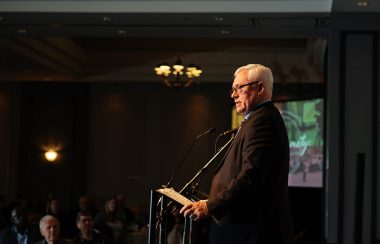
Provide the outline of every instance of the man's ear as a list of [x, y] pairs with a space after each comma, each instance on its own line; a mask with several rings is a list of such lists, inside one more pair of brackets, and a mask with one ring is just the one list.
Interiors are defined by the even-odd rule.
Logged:
[[262, 82], [259, 82], [257, 85], [257, 89], [259, 90], [257, 90], [259, 95], [262, 95], [264, 93], [265, 89], [265, 88]]

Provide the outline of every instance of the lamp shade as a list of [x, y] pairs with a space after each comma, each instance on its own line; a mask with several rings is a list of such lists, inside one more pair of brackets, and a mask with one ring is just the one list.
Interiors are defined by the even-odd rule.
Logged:
[[45, 152], [45, 156], [46, 160], [50, 161], [48, 162], [53, 162], [57, 159], [58, 153], [54, 150], [51, 149]]

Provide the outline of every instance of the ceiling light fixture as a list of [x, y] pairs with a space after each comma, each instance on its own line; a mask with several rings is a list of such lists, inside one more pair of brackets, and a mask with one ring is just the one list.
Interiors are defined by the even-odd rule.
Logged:
[[357, 4], [357, 6], [362, 7], [367, 7], [369, 5], [368, 1], [358, 1]]
[[108, 16], [104, 16], [103, 19], [104, 22], [111, 22], [112, 20], [112, 18]]
[[155, 73], [162, 78], [163, 83], [169, 87], [179, 88], [184, 87], [189, 87], [193, 82], [195, 78], [199, 77], [202, 72], [203, 72], [200, 67], [190, 63], [188, 67], [183, 66], [179, 56], [177, 56], [175, 64], [171, 67], [166, 63], [161, 64], [155, 67]]
[[222, 17], [216, 17], [213, 19], [217, 22], [223, 22], [224, 20], [224, 18]]
[[228, 30], [221, 30], [221, 34], [224, 35], [229, 35], [230, 33], [230, 31]]
[[126, 35], [127, 33], [127, 31], [123, 29], [119, 29], [121, 30], [118, 30], [118, 34], [121, 35]]

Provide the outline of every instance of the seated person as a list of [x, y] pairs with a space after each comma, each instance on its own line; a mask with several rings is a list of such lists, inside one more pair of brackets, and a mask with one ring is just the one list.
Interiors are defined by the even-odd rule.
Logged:
[[[57, 198], [53, 197], [47, 201], [46, 212], [47, 215], [51, 215], [57, 218], [60, 224], [60, 236], [64, 238], [69, 237], [69, 224], [70, 224], [67, 218], [68, 215], [67, 214], [63, 209], [61, 209], [59, 200]], [[73, 237], [74, 235], [70, 236]]]
[[27, 211], [23, 208], [17, 205], [11, 212], [11, 227], [4, 229], [0, 234], [0, 244], [32, 244], [36, 242], [42, 238], [39, 233], [37, 228], [34, 228], [30, 225]]
[[109, 197], [106, 201], [104, 210], [98, 213], [95, 219], [95, 227], [111, 238], [112, 238], [114, 243], [120, 243], [123, 241], [124, 227], [123, 223], [122, 218], [117, 210], [117, 202], [115, 197]]
[[45, 215], [45, 216], [41, 218], [40, 223], [39, 221], [40, 232], [44, 239], [43, 240], [36, 243], [37, 244], [61, 244], [66, 243], [61, 239], [59, 239], [60, 224], [59, 223], [58, 219], [51, 215]]
[[99, 231], [94, 229], [94, 223], [93, 218], [91, 213], [87, 211], [80, 211], [82, 212], [78, 212], [76, 222], [77, 227], [80, 231], [79, 235], [73, 240], [74, 244], [107, 244], [111, 242], [109, 241], [102, 236], [99, 232]]
[[119, 194], [116, 196], [117, 204], [118, 212], [119, 212], [122, 219], [123, 225], [127, 228], [133, 231], [136, 225], [136, 220], [134, 214], [134, 212], [129, 208], [125, 205], [126, 200], [123, 194]]

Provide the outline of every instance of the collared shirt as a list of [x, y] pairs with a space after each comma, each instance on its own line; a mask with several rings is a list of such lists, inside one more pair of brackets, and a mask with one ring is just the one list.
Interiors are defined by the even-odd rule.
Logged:
[[13, 225], [12, 230], [15, 234], [16, 232], [16, 236], [18, 244], [27, 244], [28, 240], [28, 230], [25, 230], [25, 232], [23, 234], [19, 232], [18, 231], [16, 227], [14, 226]]
[[262, 105], [270, 101], [271, 101], [271, 99], [267, 99], [267, 100], [262, 101], [257, 104], [256, 105], [253, 109], [251, 109], [248, 113], [244, 115], [244, 117], [243, 121], [246, 121], [250, 116], [253, 112], [257, 108]]

